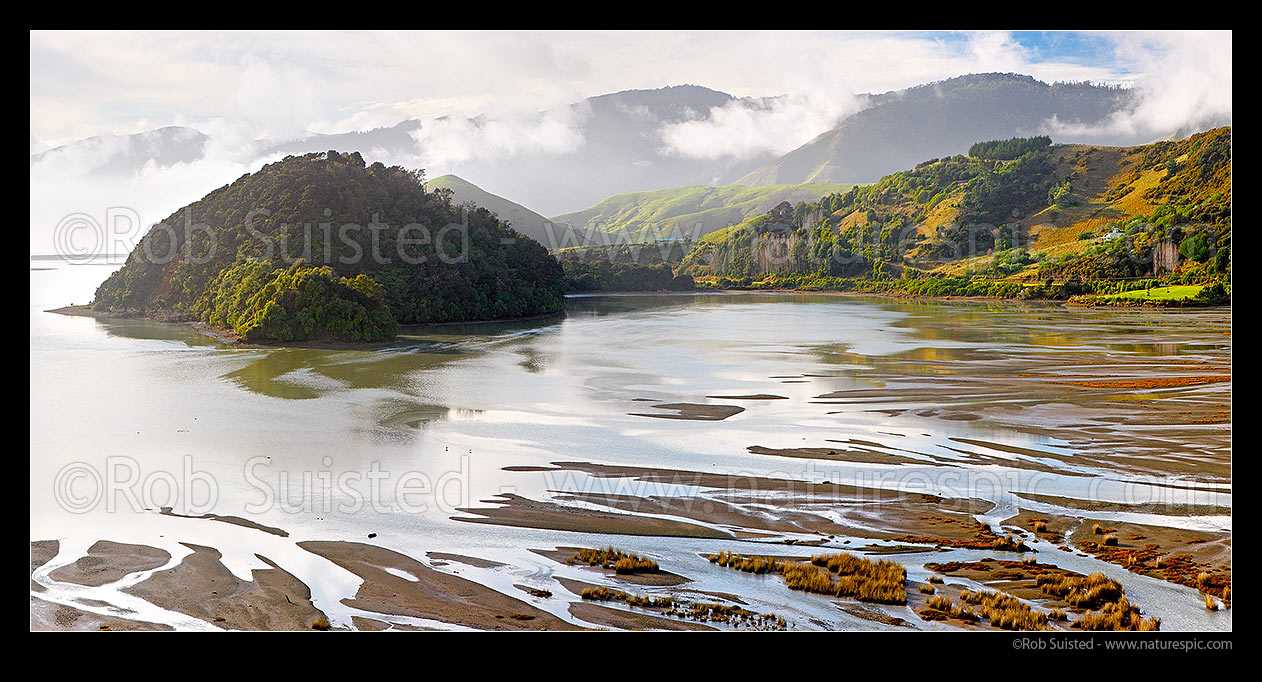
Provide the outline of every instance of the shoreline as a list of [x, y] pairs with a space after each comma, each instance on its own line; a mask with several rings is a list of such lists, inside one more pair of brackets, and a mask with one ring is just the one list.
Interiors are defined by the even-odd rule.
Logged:
[[[1142, 300], [1111, 299], [1107, 302], [1092, 300], [1026, 299], [985, 296], [948, 295], [938, 296], [892, 292], [872, 292], [830, 289], [701, 289], [690, 291], [613, 291], [564, 293], [565, 300], [606, 297], [621, 298], [652, 296], [692, 297], [706, 295], [786, 294], [801, 295], [824, 295], [853, 298], [881, 299], [893, 301], [984, 302], [1008, 302], [1049, 305], [1078, 309], [1143, 309], [1150, 310], [1231, 309], [1233, 304], [1205, 304], [1183, 301], [1160, 304]], [[403, 338], [428, 329], [522, 323], [567, 316], [567, 310], [513, 318], [406, 324], [398, 325], [399, 332], [392, 340], [369, 342], [308, 341], [285, 343], [246, 343], [235, 330], [210, 325], [194, 320], [178, 319], [171, 316], [95, 310], [86, 305], [72, 305], [43, 311], [67, 316], [100, 319], [139, 320], [186, 325], [195, 332], [227, 346], [258, 349], [281, 348], [348, 350], [376, 350], [388, 348]]]
[[938, 296], [891, 292], [873, 292], [833, 289], [794, 289], [776, 288], [716, 289], [685, 291], [660, 290], [650, 291], [610, 291], [569, 293], [565, 294], [566, 299], [577, 298], [656, 296], [678, 296], [760, 294], [794, 294], [803, 295], [816, 294], [860, 298], [875, 298], [906, 301], [911, 300], [951, 302], [956, 301], [979, 302], [988, 301], [1014, 302], [1024, 304], [1035, 303], [1080, 308], [1145, 308], [1152, 309], [1223, 308], [1230, 309], [1233, 304], [1152, 304], [1145, 302], [1111, 304], [1042, 298], [1032, 299], [1023, 299], [1012, 297], [951, 295]]
[[566, 316], [565, 310], [529, 316], [501, 319], [409, 324], [398, 326], [399, 332], [395, 337], [387, 341], [364, 342], [308, 341], [285, 343], [274, 343], [244, 342], [235, 330], [211, 325], [196, 320], [178, 319], [156, 315], [130, 314], [125, 312], [96, 310], [86, 305], [75, 305], [45, 310], [43, 312], [75, 317], [86, 317], [101, 320], [140, 320], [185, 325], [197, 333], [211, 338], [224, 345], [238, 348], [267, 349], [295, 348], [301, 349], [360, 350], [377, 350], [391, 347], [402, 338], [425, 329], [473, 325], [512, 324]]

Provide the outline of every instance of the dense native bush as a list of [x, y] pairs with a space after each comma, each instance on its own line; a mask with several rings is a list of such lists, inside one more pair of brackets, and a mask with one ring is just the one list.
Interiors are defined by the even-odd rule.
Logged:
[[395, 336], [397, 324], [384, 306], [382, 285], [361, 273], [353, 278], [338, 278], [330, 267], [314, 267], [300, 261], [286, 269], [276, 268], [266, 261], [248, 260], [222, 272], [194, 305], [194, 312], [207, 323], [236, 330], [244, 340], [251, 342], [287, 342], [299, 340], [364, 341], [387, 340]]
[[1027, 153], [1042, 151], [1051, 145], [1051, 139], [1046, 135], [1026, 138], [1016, 137], [1004, 140], [995, 140], [975, 143], [970, 148], [968, 153], [970, 157], [994, 160], [1012, 160], [1018, 158]]
[[[310, 287], [324, 287], [338, 301], [359, 305], [371, 314], [354, 318], [337, 334], [374, 335], [385, 329], [382, 324], [361, 322], [377, 316], [371, 306], [333, 285], [347, 279], [351, 291], [367, 282], [375, 283], [370, 303], [379, 297], [393, 321], [400, 324], [511, 318], [557, 312], [563, 309], [562, 268], [540, 244], [516, 232], [483, 207], [452, 204], [450, 191], [425, 192], [422, 173], [376, 163], [367, 166], [359, 154], [328, 152], [287, 158], [247, 175], [179, 211], [148, 232], [120, 269], [96, 291], [95, 309], [169, 317], [229, 315], [219, 303], [240, 298], [235, 286], [267, 277], [259, 261], [281, 270], [305, 260], [312, 272], [300, 267], [284, 285], [297, 288], [290, 295], [301, 300]], [[282, 322], [276, 317], [274, 334], [301, 339], [308, 328], [324, 333], [338, 325], [331, 319], [315, 324], [309, 315]], [[220, 275], [239, 266], [244, 269], [223, 279]], [[211, 290], [231, 285], [232, 291]], [[354, 307], [343, 311], [358, 316]]]

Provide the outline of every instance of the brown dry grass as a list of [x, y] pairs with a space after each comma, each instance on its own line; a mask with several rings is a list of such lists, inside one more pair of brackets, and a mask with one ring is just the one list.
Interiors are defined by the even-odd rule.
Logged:
[[581, 563], [613, 570], [619, 574], [627, 574], [645, 572], [656, 572], [660, 569], [657, 563], [646, 558], [619, 550], [611, 546], [604, 549], [594, 549], [582, 548], [566, 561], [571, 564]]
[[1080, 618], [1072, 623], [1070, 627], [1094, 631], [1106, 630], [1113, 631], [1157, 631], [1160, 627], [1160, 618], [1154, 618], [1145, 619], [1141, 617], [1139, 609], [1130, 604], [1128, 600], [1123, 596], [1115, 603], [1106, 604], [1100, 613], [1090, 612], [1086, 613]]
[[878, 603], [906, 604], [906, 570], [901, 564], [889, 560], [874, 561], [845, 553], [812, 556], [809, 562], [767, 557], [749, 557], [725, 551], [706, 557], [713, 563], [745, 572], [760, 574], [778, 573], [790, 589]]
[[1049, 630], [1047, 615], [1032, 609], [1029, 605], [1013, 596], [997, 592], [976, 592], [965, 590], [960, 595], [960, 600], [977, 607], [982, 617], [988, 620], [992, 626], [1010, 630]]
[[1109, 603], [1115, 603], [1122, 599], [1124, 592], [1120, 583], [1100, 573], [1095, 573], [1084, 577], [1057, 575], [1041, 575], [1036, 577], [1036, 585], [1046, 594], [1061, 599], [1074, 608], [1097, 609]]

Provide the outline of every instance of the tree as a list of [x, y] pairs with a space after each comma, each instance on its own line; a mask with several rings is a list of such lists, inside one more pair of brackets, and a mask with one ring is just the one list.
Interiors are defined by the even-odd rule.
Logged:
[[1179, 244], [1178, 251], [1184, 258], [1198, 262], [1202, 262], [1209, 254], [1209, 247], [1203, 235], [1199, 231], [1186, 238]]

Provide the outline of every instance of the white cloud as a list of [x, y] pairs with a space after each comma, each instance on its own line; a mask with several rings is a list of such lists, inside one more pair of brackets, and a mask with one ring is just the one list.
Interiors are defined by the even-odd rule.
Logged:
[[590, 112], [584, 106], [567, 106], [540, 113], [507, 112], [470, 119], [465, 117], [437, 117], [422, 121], [421, 127], [410, 133], [417, 145], [418, 155], [431, 170], [431, 175], [437, 175], [454, 164], [470, 160], [488, 161], [524, 153], [564, 154], [577, 151], [584, 140], [580, 126]]
[[790, 95], [762, 101], [736, 100], [712, 109], [704, 117], [663, 126], [660, 153], [695, 158], [748, 158], [765, 153], [782, 154], [835, 127], [841, 119], [863, 108], [863, 99], [848, 93], [810, 93]]
[[78, 32], [32, 32], [31, 37], [31, 134], [52, 145], [104, 132], [129, 133], [149, 127], [222, 118], [250, 126], [255, 137], [275, 137], [295, 131], [341, 132], [391, 125], [407, 117], [474, 116], [496, 107], [530, 105], [532, 111], [551, 110], [586, 97], [620, 90], [695, 83], [741, 96], [815, 96], [886, 91], [979, 70], [1019, 70], [1043, 79], [1076, 78], [1112, 79], [1118, 75], [1108, 69], [1057, 62], [1036, 62], [1006, 33], [984, 33], [949, 39], [933, 35], [870, 32], [335, 32]]
[[108, 136], [71, 154], [51, 155], [31, 168], [31, 244], [44, 243], [60, 216], [77, 209], [99, 214], [107, 206], [132, 205], [150, 222], [257, 167], [262, 138], [291, 139], [308, 132], [334, 133], [385, 127], [413, 117], [425, 124], [416, 135], [416, 159], [387, 159], [442, 173], [447, 165], [535, 152], [566, 153], [580, 146], [583, 112], [568, 105], [585, 97], [628, 89], [694, 83], [764, 103], [736, 102], [662, 129], [660, 140], [647, 141], [665, 154], [718, 159], [784, 152], [805, 142], [863, 106], [862, 93], [881, 93], [977, 71], [1010, 71], [1045, 80], [1086, 80], [1134, 85], [1136, 106], [1110, 122], [1107, 130], [1074, 130], [1055, 120], [1047, 124], [1059, 137], [1122, 133], [1154, 137], [1231, 118], [1231, 32], [1099, 33], [1114, 49], [1110, 59], [1043, 58], [1004, 32], [941, 34], [869, 32], [40, 32], [30, 33], [30, 153], [94, 135], [132, 133], [169, 125], [191, 126], [211, 136], [202, 159], [164, 169], [146, 166], [127, 178], [87, 174], [121, 152], [124, 138]]
[[111, 210], [124, 209], [140, 218], [136, 229], [109, 238], [123, 248], [132, 246], [151, 225], [166, 218], [181, 207], [198, 200], [214, 189], [229, 183], [246, 173], [255, 171], [275, 158], [243, 158], [239, 148], [225, 144], [229, 138], [211, 138], [201, 158], [160, 167], [154, 160], [143, 161], [134, 168], [107, 169], [107, 163], [133, 159], [130, 155], [126, 136], [104, 135], [88, 143], [81, 143], [49, 151], [30, 165], [29, 247], [31, 253], [55, 253], [60, 236], [57, 228], [67, 216], [77, 213], [87, 215], [104, 229], [109, 229], [105, 218]]
[[1232, 119], [1232, 36], [1230, 32], [1187, 32], [1127, 34], [1115, 36], [1117, 57], [1134, 73], [1135, 100], [1133, 106], [1114, 115], [1103, 126], [1085, 127], [1051, 120], [1046, 127], [1052, 134], [1086, 140], [1107, 135], [1127, 135], [1139, 140], [1150, 140], [1175, 134], [1186, 134], [1215, 125], [1229, 124]]

